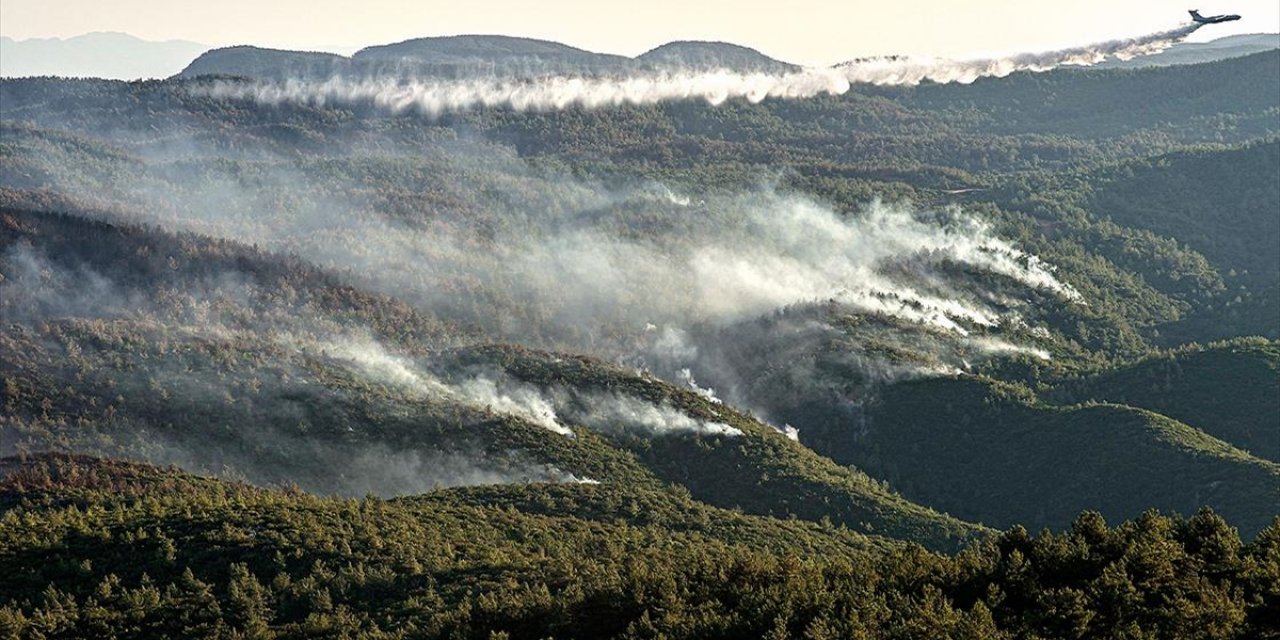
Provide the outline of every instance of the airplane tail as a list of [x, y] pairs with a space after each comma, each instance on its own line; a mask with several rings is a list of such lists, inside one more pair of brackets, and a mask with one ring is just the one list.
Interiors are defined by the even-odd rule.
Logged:
[[1198, 10], [1190, 10], [1189, 13], [1194, 21], [1199, 22], [1203, 21], [1203, 17], [1199, 14]]

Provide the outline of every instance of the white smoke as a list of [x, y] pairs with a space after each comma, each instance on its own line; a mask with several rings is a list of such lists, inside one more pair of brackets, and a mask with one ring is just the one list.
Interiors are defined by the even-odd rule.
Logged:
[[677, 374], [679, 379], [690, 389], [714, 404], [722, 404], [722, 400], [716, 396], [714, 389], [699, 386], [693, 376], [691, 369], [687, 368], [682, 368]]
[[493, 411], [517, 416], [551, 431], [569, 437], [574, 437], [572, 430], [560, 424], [553, 406], [541, 392], [532, 386], [513, 382], [505, 379], [500, 382], [485, 376], [479, 376], [459, 383], [455, 388], [458, 394], [474, 405], [481, 406]]
[[1201, 24], [1192, 24], [1153, 34], [1049, 52], [1020, 54], [1008, 57], [962, 61], [931, 58], [892, 57], [857, 60], [826, 68], [810, 68], [782, 74], [742, 73], [725, 70], [702, 72], [672, 72], [616, 78], [602, 77], [550, 77], [518, 80], [484, 79], [460, 80], [405, 80], [398, 77], [353, 78], [337, 76], [322, 81], [246, 82], [220, 80], [191, 90], [222, 99], [249, 99], [262, 104], [302, 103], [319, 106], [338, 104], [367, 103], [396, 113], [413, 110], [430, 115], [497, 106], [522, 111], [551, 111], [573, 106], [596, 108], [700, 98], [714, 105], [733, 98], [744, 98], [754, 104], [768, 98], [804, 98], [822, 94], [842, 95], [856, 83], [913, 86], [925, 81], [944, 83], [969, 83], [983, 77], [1003, 77], [1018, 71], [1042, 72], [1064, 65], [1092, 65], [1110, 58], [1124, 60], [1159, 52], [1192, 34]]
[[[800, 302], [835, 300], [855, 308], [967, 335], [966, 324], [992, 328], [1001, 323], [998, 315], [976, 303], [930, 294], [881, 271], [883, 266], [892, 261], [910, 260], [920, 262], [919, 270], [945, 260], [969, 264], [1010, 278], [1032, 288], [1047, 290], [1068, 299], [1078, 299], [1078, 292], [1055, 278], [1050, 267], [995, 236], [986, 223], [952, 210], [942, 222], [921, 220], [906, 208], [874, 202], [850, 220], [812, 201], [780, 199], [768, 204], [768, 215], [745, 216], [738, 234], [728, 234], [730, 242], [697, 247], [688, 258], [687, 268], [694, 281], [700, 311], [705, 317], [737, 319], [763, 313]], [[752, 251], [743, 252], [739, 241], [750, 238]]]
[[[566, 389], [550, 393], [500, 374], [471, 376], [456, 382], [443, 381], [418, 369], [409, 359], [391, 354], [378, 342], [366, 337], [347, 337], [313, 345], [323, 354], [351, 362], [363, 376], [438, 400], [457, 402], [475, 408], [515, 416], [564, 436], [574, 437], [573, 431], [562, 423], [557, 413], [565, 413], [572, 421], [605, 433], [627, 433], [650, 436], [661, 436], [680, 433], [734, 437], [743, 434], [740, 430], [721, 423], [699, 420], [665, 404], [657, 405], [621, 394], [579, 394]], [[295, 339], [288, 343], [296, 346], [302, 344]]]
[[[359, 373], [372, 380], [405, 389], [424, 396], [443, 396], [451, 394], [450, 389], [436, 379], [419, 373], [408, 359], [390, 354], [381, 344], [367, 337], [348, 337], [341, 339], [337, 339], [321, 344], [318, 349], [320, 353], [354, 364]], [[282, 342], [296, 346], [301, 344], [290, 336], [281, 338]]]
[[[644, 240], [619, 234], [615, 228], [531, 217], [478, 248], [468, 229], [442, 227], [429, 233], [372, 222], [343, 220], [340, 229], [314, 231], [310, 236], [281, 238], [282, 249], [317, 259], [321, 265], [355, 265], [371, 285], [424, 306], [469, 313], [471, 303], [457, 295], [442, 297], [438, 292], [456, 290], [459, 282], [475, 282], [482, 291], [498, 293], [525, 309], [536, 309], [544, 327], [518, 326], [517, 316], [498, 310], [485, 315], [505, 323], [490, 329], [513, 338], [573, 330], [597, 335], [612, 331], [643, 331], [634, 320], [638, 315], [663, 328], [656, 336], [665, 349], [689, 351], [677, 329], [697, 322], [732, 323], [792, 305], [834, 300], [861, 311], [893, 317], [961, 335], [1002, 324], [1000, 316], [983, 301], [963, 298], [922, 278], [944, 262], [968, 265], [1074, 301], [1079, 295], [1055, 277], [1051, 267], [996, 236], [988, 224], [955, 210], [922, 217], [910, 208], [873, 202], [856, 214], [846, 216], [812, 200], [766, 191], [710, 201], [695, 219], [654, 211], [677, 228], [673, 231], [654, 230]], [[269, 243], [272, 231], [244, 234]], [[886, 267], [907, 265], [913, 273], [886, 272]]]
[[788, 439], [799, 442], [799, 430], [791, 425], [785, 423], [780, 427], [774, 427]]
[[[254, 244], [268, 251], [297, 256], [352, 280], [357, 285], [392, 296], [467, 331], [458, 341], [479, 339], [574, 351], [651, 366], [673, 382], [682, 367], [700, 372], [732, 403], [743, 404], [740, 381], [701, 361], [714, 354], [701, 352], [708, 329], [727, 327], [792, 308], [837, 302], [842, 311], [877, 315], [923, 329], [898, 345], [903, 353], [936, 347], [935, 333], [961, 339], [992, 333], [1014, 321], [1027, 287], [1077, 301], [1080, 295], [1056, 278], [1052, 267], [1000, 238], [989, 224], [957, 209], [932, 212], [873, 201], [858, 211], [842, 212], [807, 197], [762, 188], [739, 193], [699, 192], [695, 199], [677, 195], [659, 182], [616, 188], [562, 176], [531, 172], [520, 160], [484, 149], [482, 157], [450, 152], [449, 161], [459, 166], [439, 185], [451, 203], [409, 220], [343, 194], [360, 189], [351, 179], [296, 161], [248, 163], [249, 172], [215, 163], [194, 176], [164, 164], [155, 172], [121, 170], [112, 183], [90, 190], [68, 188], [78, 197], [129, 210], [127, 220]], [[402, 360], [359, 344], [334, 347], [335, 354], [388, 384], [518, 415], [559, 433], [570, 434], [533, 396], [509, 390], [499, 378], [461, 388], [457, 381], [441, 382]], [[996, 274], [1004, 278], [957, 277], [956, 267]], [[755, 345], [794, 338], [764, 334]], [[345, 330], [337, 327], [311, 335], [332, 335]], [[55, 163], [48, 170], [79, 172]], [[262, 200], [262, 193], [289, 195]], [[414, 181], [398, 188], [422, 188]]]
[[[410, 359], [390, 354], [380, 343], [367, 337], [345, 337], [318, 344], [315, 348], [322, 353], [352, 363], [361, 374], [371, 379], [396, 386], [416, 394], [441, 400], [455, 402], [474, 408], [514, 416], [564, 436], [573, 437], [573, 431], [559, 423], [553, 404], [537, 388], [498, 376], [493, 377], [478, 375], [453, 383], [446, 382], [418, 369]], [[290, 344], [299, 345], [295, 339]]]
[[593, 395], [580, 395], [574, 400], [571, 418], [593, 430], [608, 434], [622, 435], [626, 434], [653, 437], [681, 434], [734, 437], [743, 435], [740, 430], [723, 423], [696, 419], [665, 403], [657, 405], [622, 394], [597, 394]]
[[487, 460], [480, 456], [451, 453], [392, 450], [384, 446], [374, 446], [360, 451], [334, 470], [334, 481], [340, 488], [339, 493], [352, 496], [373, 495], [388, 497], [422, 494], [437, 489], [465, 486], [541, 483], [572, 484], [600, 484], [597, 480], [577, 476], [553, 465], [528, 462], [516, 455], [513, 460]]
[[1047, 350], [1012, 343], [992, 337], [984, 336], [972, 338], [969, 342], [970, 346], [985, 354], [1006, 355], [1028, 355], [1046, 361], [1051, 360], [1051, 355]]

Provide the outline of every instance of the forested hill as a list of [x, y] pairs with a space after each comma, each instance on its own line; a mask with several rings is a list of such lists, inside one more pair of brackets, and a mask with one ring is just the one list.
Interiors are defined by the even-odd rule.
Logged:
[[1094, 400], [1116, 402], [1147, 408], [1173, 417], [1267, 460], [1280, 461], [1280, 430], [1275, 419], [1280, 413], [1280, 345], [1274, 342], [1251, 340], [1235, 340], [1206, 347], [1192, 346], [1140, 361], [1135, 364], [1065, 383], [1050, 394], [1055, 398], [1072, 401]]
[[1280, 142], [1273, 141], [1222, 152], [1189, 151], [1133, 162], [1089, 177], [1093, 192], [1085, 205], [1124, 226], [1150, 230], [1159, 235], [1179, 239], [1239, 280], [1259, 290], [1280, 280], [1280, 222], [1273, 205], [1280, 200], [1280, 181], [1273, 179], [1280, 169]]
[[[852, 555], [858, 539], [766, 518], [752, 525], [730, 514], [683, 514], [671, 502], [641, 503], [605, 487], [588, 487], [571, 497], [549, 492], [534, 502], [497, 506], [464, 492], [442, 492], [423, 500], [334, 500], [292, 492], [265, 491], [146, 466], [96, 460], [43, 458], [3, 461], [7, 472], [0, 486], [0, 563], [26, 569], [0, 575], [0, 627], [10, 634], [82, 636], [93, 629], [118, 629], [126, 637], [212, 637], [258, 635], [291, 638], [377, 634], [386, 637], [714, 637], [821, 638], [1098, 636], [1126, 627], [1170, 637], [1263, 637], [1277, 622], [1268, 604], [1276, 577], [1280, 522], [1251, 544], [1243, 544], [1226, 522], [1206, 511], [1186, 520], [1150, 515], [1113, 528], [1095, 514], [1080, 516], [1069, 533], [1032, 536], [1018, 527], [969, 553], [949, 559], [909, 547]], [[561, 516], [556, 508], [566, 500], [609, 505], [619, 516], [597, 521]], [[708, 516], [735, 528], [719, 533], [706, 530]]]

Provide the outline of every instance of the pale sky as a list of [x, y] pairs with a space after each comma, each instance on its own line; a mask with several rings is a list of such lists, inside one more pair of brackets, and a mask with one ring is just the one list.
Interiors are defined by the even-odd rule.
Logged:
[[1079, 0], [1054, 3], [1031, 0], [881, 0], [799, 0], [763, 2], [720, 0], [638, 0], [622, 3], [587, 0], [228, 0], [189, 2], [174, 0], [1, 0], [0, 34], [14, 38], [68, 37], [96, 31], [121, 31], [149, 40], [184, 39], [214, 46], [245, 44], [282, 48], [336, 50], [345, 54], [364, 45], [394, 42], [415, 37], [472, 33], [516, 35], [554, 40], [593, 51], [634, 55], [675, 39], [722, 40], [753, 47], [773, 57], [802, 64], [829, 64], [860, 56], [896, 53], [961, 58], [991, 54], [1054, 49], [1163, 30], [1188, 21], [1187, 9], [1198, 8], [1204, 14], [1239, 13], [1243, 20], [1202, 28], [1192, 40], [1202, 41], [1237, 33], [1280, 32], [1280, 2], [1273, 0]]

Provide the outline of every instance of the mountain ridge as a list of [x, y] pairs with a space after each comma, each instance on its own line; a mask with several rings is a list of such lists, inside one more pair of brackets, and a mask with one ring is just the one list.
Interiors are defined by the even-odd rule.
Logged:
[[[553, 41], [515, 36], [480, 34], [413, 38], [393, 43], [364, 47], [348, 57], [339, 56], [331, 60], [330, 74], [413, 74], [448, 77], [531, 75], [618, 74], [650, 69], [685, 68], [703, 70], [727, 68], [735, 71], [779, 73], [794, 70], [801, 67], [773, 59], [753, 49], [730, 43], [703, 41], [672, 41], [634, 57], [594, 52]], [[252, 47], [228, 47], [209, 51], [197, 58], [176, 76], [189, 77], [205, 74], [261, 76], [279, 78], [293, 76], [318, 77], [326, 74], [296, 62], [300, 52]]]
[[163, 78], [171, 76], [208, 48], [205, 44], [183, 40], [150, 41], [120, 32], [94, 32], [68, 38], [37, 38], [18, 40], [0, 35], [0, 76], [7, 77], [61, 75], [101, 77], [111, 79]]
[[[0, 75], [7, 77], [54, 75], [126, 79], [211, 74], [283, 77], [290, 72], [309, 74], [386, 71], [391, 63], [400, 62], [399, 71], [452, 76], [481, 73], [612, 73], [674, 67], [702, 70], [726, 68], [745, 73], [784, 73], [802, 67], [770, 57], [748, 46], [723, 41], [677, 40], [656, 46], [634, 57], [595, 52], [554, 41], [518, 36], [490, 34], [465, 34], [421, 37], [362, 47], [349, 56], [331, 53], [331, 67], [321, 68], [298, 64], [298, 58], [317, 55], [317, 51], [265, 47], [251, 44], [211, 47], [186, 40], [150, 41], [123, 32], [94, 32], [66, 38], [0, 39], [8, 60], [0, 62]], [[1203, 43], [1178, 43], [1163, 52], [1126, 61], [1110, 60], [1094, 66], [1103, 70], [1193, 64], [1246, 55], [1280, 47], [1280, 34], [1261, 33], [1227, 36]], [[129, 60], [147, 61], [127, 66]]]

